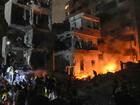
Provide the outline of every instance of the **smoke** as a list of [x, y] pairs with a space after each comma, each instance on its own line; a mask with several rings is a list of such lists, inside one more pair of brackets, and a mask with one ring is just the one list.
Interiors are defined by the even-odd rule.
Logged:
[[103, 39], [101, 40], [105, 41], [103, 43], [99, 43], [99, 49], [103, 52], [109, 54], [111, 54], [109, 55], [113, 57], [112, 58], [116, 59], [117, 63], [119, 61], [130, 61], [135, 60], [132, 57], [132, 56], [135, 57], [136, 60], [137, 52], [136, 47], [134, 47], [135, 43], [134, 36], [133, 38], [131, 34], [130, 36], [121, 35], [117, 37], [117, 36], [116, 36], [107, 35], [102, 37]]

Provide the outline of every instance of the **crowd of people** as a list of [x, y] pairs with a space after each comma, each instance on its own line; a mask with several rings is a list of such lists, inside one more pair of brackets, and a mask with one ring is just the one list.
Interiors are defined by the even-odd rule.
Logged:
[[[45, 100], [43, 101], [48, 101], [48, 102], [53, 100], [57, 98], [58, 97], [55, 90], [55, 80], [54, 78], [47, 75], [46, 74], [41, 76], [36, 75], [32, 70], [32, 73], [29, 67], [28, 68], [27, 66], [25, 71], [25, 67], [20, 67], [20, 71], [19, 69], [14, 67], [14, 62], [12, 59], [11, 62], [7, 65], [6, 66], [3, 62], [3, 58], [1, 58], [0, 61], [0, 105], [34, 105], [31, 103], [34, 103], [36, 105], [34, 102], [38, 99], [42, 100], [43, 99]], [[33, 99], [36, 98], [37, 96], [37, 99]]]
[[28, 76], [28, 79], [27, 77], [25, 82], [25, 80], [22, 81], [18, 80], [20, 81], [14, 84], [10, 84], [5, 78], [1, 77], [0, 80], [0, 99], [1, 97], [0, 101], [1, 105], [32, 105], [32, 102], [37, 100], [32, 100], [37, 97], [39, 98], [41, 96], [51, 101], [52, 100], [56, 99], [57, 98], [57, 94], [55, 92], [55, 80], [52, 78], [50, 78], [47, 76], [43, 78], [44, 77], [40, 77]]
[[[14, 61], [12, 60], [8, 65], [4, 65], [3, 63], [3, 59], [0, 59], [0, 105], [39, 105], [37, 104], [44, 105], [85, 105], [83, 101], [83, 104], [79, 97], [77, 97], [77, 91], [73, 84], [74, 79], [69, 76], [67, 78], [67, 83], [65, 84], [63, 83], [59, 84], [53, 75], [51, 76], [47, 74], [40, 76], [35, 75], [31, 70], [29, 67], [24, 67], [20, 67], [20, 70], [14, 67]], [[137, 105], [137, 103], [135, 99], [129, 94], [129, 90], [125, 81], [123, 84], [122, 81], [120, 83], [118, 80], [114, 80], [113, 83], [113, 88], [111, 98], [112, 96], [111, 100], [114, 100], [115, 104], [116, 105]], [[99, 76], [94, 71], [95, 78], [93, 79], [94, 83], [94, 84], [98, 82], [97, 80]], [[65, 92], [68, 96], [67, 97], [63, 96], [62, 92], [61, 91]], [[114, 105], [111, 101], [111, 104], [109, 105]], [[62, 86], [63, 84], [63, 88]]]
[[[43, 71], [41, 75], [37, 75], [36, 71], [31, 69], [31, 67], [27, 66], [21, 66], [19, 67], [15, 66], [15, 62], [14, 59], [9, 60], [10, 62], [5, 65], [3, 62], [4, 59], [1, 56], [0, 61], [0, 105], [39, 105], [37, 104], [44, 105], [60, 105], [58, 104], [65, 105], [70, 105], [73, 101], [77, 103], [79, 102], [75, 101], [74, 100], [73, 98], [69, 99], [69, 102], [67, 99], [60, 97], [62, 96], [59, 90], [63, 91], [65, 90], [61, 88], [60, 84], [56, 82], [56, 79], [53, 74], [52, 76], [51, 74], [49, 75], [45, 72]], [[71, 82], [71, 78], [68, 78], [67, 83], [67, 87], [64, 86], [64, 89], [65, 87], [69, 96], [70, 96], [69, 91], [73, 91], [71, 89], [72, 85]], [[63, 85], [62, 83], [61, 85]]]

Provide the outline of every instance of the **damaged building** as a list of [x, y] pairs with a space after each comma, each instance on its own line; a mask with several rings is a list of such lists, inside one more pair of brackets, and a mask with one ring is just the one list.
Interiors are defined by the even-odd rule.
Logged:
[[[139, 20], [138, 7], [136, 1], [134, 2], [131, 0], [70, 0], [66, 3], [65, 10], [66, 18], [64, 22], [58, 24], [54, 23], [54, 29], [52, 29], [52, 0], [10, 0], [5, 3], [5, 19], [9, 27], [7, 36], [3, 37], [2, 50], [2, 54], [5, 59], [5, 62], [8, 62], [7, 58], [12, 55], [17, 59], [18, 64], [21, 60], [21, 64], [31, 64], [33, 68], [47, 67], [47, 70], [53, 70], [60, 71], [65, 72], [64, 71], [78, 79], [81, 79], [90, 77], [90, 78], [94, 77], [94, 73], [97, 72], [97, 74], [104, 74], [108, 72], [112, 72], [113, 73], [120, 69], [120, 62], [129, 62], [127, 61], [137, 62], [139, 59], [139, 46], [140, 42], [139, 27]], [[58, 30], [57, 41], [55, 39], [55, 35], [51, 31], [53, 30], [56, 34]]]
[[[2, 11], [4, 11], [4, 7], [5, 1], [3, 0], [1, 0], [0, 5], [0, 41], [2, 44], [2, 37], [5, 36], [8, 28], [8, 26], [5, 20], [4, 16], [4, 12]], [[1, 43], [0, 50], [0, 55], [2, 51], [1, 52], [2, 46], [2, 45]]]
[[[100, 0], [96, 1], [96, 0], [94, 2], [94, 14], [99, 17], [100, 17], [101, 21], [102, 37], [108, 41], [105, 41], [106, 45], [107, 43], [108, 48], [104, 49], [106, 52], [110, 53], [114, 53], [124, 55], [120, 58], [125, 58], [122, 60], [126, 62], [129, 61], [135, 62], [138, 61], [140, 58], [139, 59], [140, 52], [140, 41], [139, 28], [138, 23], [139, 25], [138, 14], [138, 8], [137, 6], [138, 0]], [[112, 42], [113, 40], [113, 44], [112, 46]]]
[[[137, 62], [139, 59], [139, 43], [138, 33], [136, 25], [136, 21], [132, 14], [131, 15], [128, 13], [127, 9], [131, 10], [129, 12], [133, 13], [133, 9], [126, 6], [125, 5], [131, 4], [126, 0], [121, 1], [115, 0], [94, 0], [96, 1], [90, 0], [69, 0], [65, 6], [66, 16], [69, 21], [70, 25], [70, 31], [67, 31], [62, 34], [58, 35], [58, 40], [63, 44], [63, 48], [55, 53], [55, 68], [59, 70], [65, 70], [69, 75], [73, 75], [75, 78], [80, 79], [90, 77], [94, 77], [94, 70], [98, 74], [104, 74], [108, 72], [112, 72], [113, 73], [120, 69], [120, 63], [123, 62], [129, 62], [127, 61]], [[114, 8], [114, 2], [117, 3], [118, 7]], [[120, 15], [122, 11], [126, 11], [126, 14]], [[115, 15], [113, 14], [118, 13], [119, 15]], [[109, 14], [112, 14], [110, 17]], [[105, 20], [108, 19], [108, 21]], [[124, 6], [123, 3], [125, 4]], [[114, 28], [117, 27], [119, 28]]]
[[[53, 43], [53, 40], [54, 36], [51, 32], [52, 28], [51, 17], [51, 0], [10, 0], [6, 3], [5, 4], [5, 19], [8, 24], [9, 28], [9, 31], [7, 31], [11, 34], [8, 36], [3, 37], [3, 48], [2, 54], [5, 59], [7, 58], [9, 53], [11, 53], [15, 55], [15, 56], [23, 62], [20, 63], [26, 64], [30, 64], [31, 62], [31, 65], [35, 66], [37, 66], [33, 68], [44, 67], [45, 67], [46, 63], [47, 56], [50, 55]], [[40, 56], [37, 61], [34, 56], [38, 56], [36, 55]], [[19, 62], [18, 59], [17, 62]], [[7, 43], [8, 41], [8, 45]]]
[[[88, 9], [84, 9], [86, 10], [78, 11], [68, 11], [71, 13], [67, 17], [70, 23], [70, 31], [67, 31], [62, 34], [58, 35], [58, 39], [63, 45], [65, 47], [55, 53], [55, 68], [59, 70], [66, 70], [66, 71], [69, 75], [73, 75], [77, 78], [80, 79], [89, 77], [93, 77], [93, 71], [95, 66], [96, 68], [96, 60], [98, 59], [98, 55], [102, 54], [103, 53], [98, 50], [98, 40], [100, 37], [100, 19], [96, 17], [95, 17], [90, 13], [89, 13]], [[74, 5], [70, 3], [69, 5], [71, 6]], [[75, 8], [75, 5], [74, 6]]]

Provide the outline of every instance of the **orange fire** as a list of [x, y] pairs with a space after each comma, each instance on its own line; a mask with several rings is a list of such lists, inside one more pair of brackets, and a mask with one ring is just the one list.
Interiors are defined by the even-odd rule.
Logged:
[[81, 80], [85, 79], [89, 77], [90, 76], [85, 74], [81, 74], [77, 76], [76, 75], [76, 79]]
[[105, 74], [109, 72], [114, 73], [117, 71], [118, 67], [118, 65], [114, 62], [110, 62], [106, 64], [103, 68], [103, 74]]
[[[101, 71], [95, 71], [99, 74], [106, 74], [109, 73], [107, 72], [114, 73], [119, 70], [119, 65], [118, 67], [117, 63], [114, 62], [110, 62], [108, 63], [103, 66]], [[76, 75], [75, 74], [75, 78], [79, 80], [83, 80], [89, 78], [89, 77], [92, 78], [94, 77], [93, 71], [92, 71], [89, 73], [83, 72]]]
[[[117, 63], [114, 62], [111, 62], [107, 63], [107, 64], [103, 66], [102, 70], [100, 72], [96, 71], [98, 74], [107, 74], [108, 72], [113, 73], [114, 73], [119, 70], [119, 65], [118, 67]], [[83, 80], [89, 78], [89, 77], [92, 78], [94, 77], [93, 71], [91, 72], [90, 73], [90, 74], [85, 72], [77, 74], [76, 76], [75, 74], [75, 78], [79, 80]]]
[[74, 74], [75, 78], [79, 80], [84, 80], [90, 78], [90, 79], [94, 78], [96, 74], [95, 73], [96, 71], [97, 75], [100, 74], [107, 74], [108, 72], [113, 73], [118, 72], [116, 71], [120, 70], [120, 65], [119, 67], [120, 63], [117, 59], [112, 59], [111, 57], [109, 61], [107, 60], [99, 62], [101, 63], [96, 63], [96, 65], [94, 66], [91, 65], [90, 62], [87, 61], [91, 61], [89, 59], [85, 59], [84, 66], [85, 69], [84, 70], [80, 70], [80, 67], [78, 66], [76, 66], [74, 72], [75, 70]]

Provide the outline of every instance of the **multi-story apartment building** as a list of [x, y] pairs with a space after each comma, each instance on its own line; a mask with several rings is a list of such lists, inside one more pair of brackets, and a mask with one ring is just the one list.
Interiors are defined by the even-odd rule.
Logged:
[[[4, 9], [4, 6], [5, 2], [6, 1], [2, 0], [0, 2], [0, 43], [2, 43], [2, 37], [5, 36], [8, 28], [8, 26], [4, 18], [4, 11], [3, 13]], [[1, 55], [2, 44], [0, 46], [0, 53]]]
[[[86, 8], [84, 9], [79, 7], [78, 12], [76, 8], [78, 6], [73, 5], [73, 3], [72, 0], [71, 0], [67, 6], [73, 6], [74, 10], [69, 10], [73, 8], [66, 7], [65, 9], [70, 9], [66, 11], [67, 17], [68, 21], [69, 19], [70, 25], [70, 31], [64, 32], [63, 34], [59, 35], [58, 36], [58, 41], [59, 39], [62, 44], [63, 42], [64, 49], [59, 51], [55, 53], [55, 63], [56, 67], [54, 68], [59, 69], [66, 70], [67, 73], [74, 76], [79, 79], [90, 77], [93, 77], [93, 70], [96, 69], [97, 69], [98, 63], [97, 61], [99, 60], [98, 57], [102, 54], [98, 49], [98, 40], [100, 37], [100, 19], [96, 17], [95, 17], [90, 13], [89, 12], [88, 8]], [[75, 3], [79, 6], [81, 4]], [[79, 1], [84, 3], [84, 0], [83, 1]]]
[[[52, 23], [51, 22], [51, 0], [9, 0], [5, 5], [5, 18], [7, 23], [10, 28], [9, 32], [11, 35], [6, 38], [7, 37], [4, 37], [3, 44], [3, 56], [4, 58], [8, 57], [8, 53], [13, 53], [17, 56], [15, 58], [18, 64], [19, 62], [23, 65], [26, 61], [26, 64], [29, 64], [30, 57], [31, 57], [31, 61], [35, 61], [35, 59], [34, 55], [40, 55], [40, 57], [38, 59], [38, 66], [40, 62], [42, 67], [43, 66], [45, 65], [46, 58], [45, 58], [47, 54], [45, 54], [51, 50], [48, 50], [52, 43], [51, 42], [46, 44], [46, 42], [51, 41], [50, 38], [50, 32]], [[7, 41], [4, 40], [8, 40], [12, 42], [10, 44], [9, 42], [7, 46], [6, 43]], [[36, 64], [37, 66], [37, 63], [33, 64], [35, 65]], [[32, 55], [33, 57], [30, 56]]]
[[[140, 42], [139, 25], [138, 10], [139, 6], [137, 5], [139, 4], [138, 0], [98, 0], [94, 1], [94, 14], [99, 17], [100, 17], [102, 25], [101, 24], [102, 31], [102, 35], [106, 40], [108, 35], [109, 36], [112, 37], [111, 40], [108, 40], [110, 42], [107, 42], [110, 46], [112, 42], [110, 41], [113, 40], [114, 40], [113, 44], [118, 47], [113, 50], [116, 50], [116, 54], [118, 52], [123, 55], [124, 59], [126, 59], [126, 61], [136, 61], [140, 59], [139, 54], [140, 56], [140, 46], [139, 48]], [[107, 49], [108, 51], [110, 50], [108, 49]], [[111, 50], [110, 52], [112, 53]]]
[[[94, 76], [92, 72], [93, 72], [94, 69], [97, 73], [101, 73], [114, 72], [120, 69], [120, 63], [122, 62], [126, 62], [131, 61], [135, 62], [139, 60], [139, 38], [136, 17], [135, 13], [136, 9], [135, 10], [133, 4], [135, 3], [130, 0], [69, 0], [65, 7], [66, 15], [70, 23], [70, 32], [66, 32], [60, 35], [58, 35], [58, 39], [65, 45], [65, 49], [56, 53], [56, 68], [59, 68], [64, 69], [69, 71], [69, 75], [71, 71], [75, 77], [79, 78], [83, 78], [88, 76], [92, 77]], [[100, 24], [101, 21], [101, 26]]]

